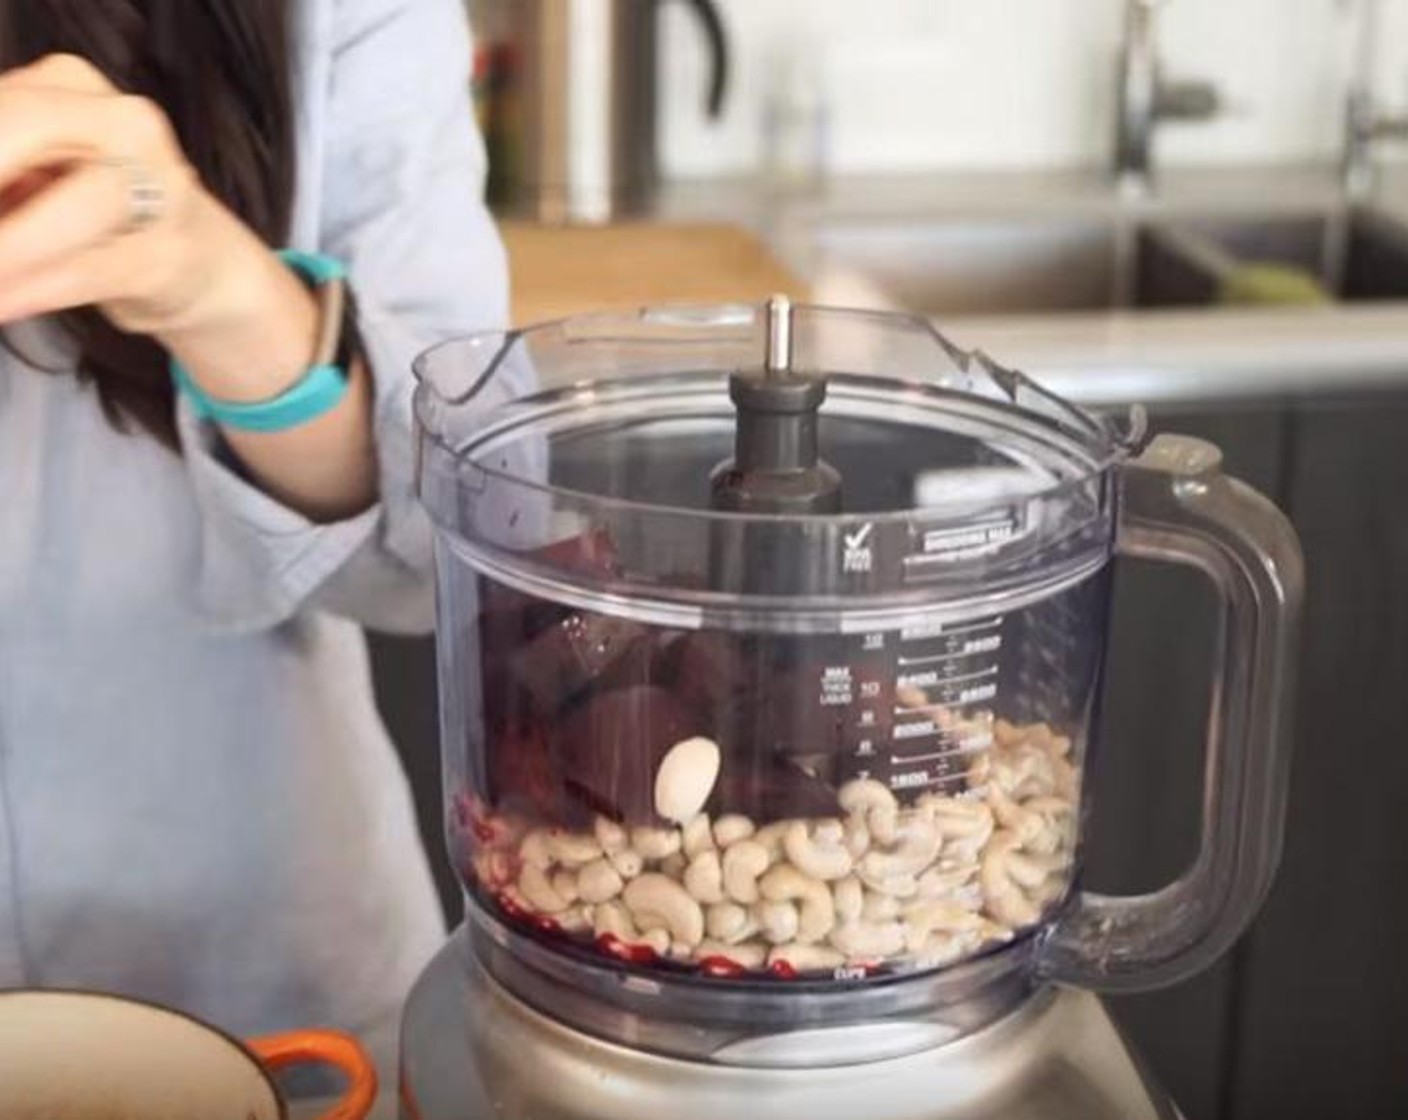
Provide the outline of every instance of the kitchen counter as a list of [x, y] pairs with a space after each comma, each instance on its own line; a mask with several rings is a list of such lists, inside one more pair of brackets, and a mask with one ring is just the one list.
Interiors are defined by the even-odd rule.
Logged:
[[540, 322], [590, 310], [618, 310], [650, 303], [712, 303], [762, 300], [779, 291], [800, 300], [809, 288], [779, 262], [757, 234], [737, 224], [717, 220], [661, 221], [592, 227], [554, 227], [518, 222], [500, 223], [511, 264], [513, 320], [517, 325]]

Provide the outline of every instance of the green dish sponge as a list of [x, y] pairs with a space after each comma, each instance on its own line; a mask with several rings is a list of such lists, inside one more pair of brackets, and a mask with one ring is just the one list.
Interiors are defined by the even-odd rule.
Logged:
[[1224, 275], [1220, 284], [1219, 302], [1226, 305], [1295, 306], [1323, 305], [1332, 302], [1331, 294], [1312, 276], [1303, 270], [1290, 266], [1268, 262], [1248, 262], [1237, 266]]

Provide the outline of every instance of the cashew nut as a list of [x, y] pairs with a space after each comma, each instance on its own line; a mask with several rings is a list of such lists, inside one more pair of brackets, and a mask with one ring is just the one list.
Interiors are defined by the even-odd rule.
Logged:
[[628, 835], [625, 827], [613, 820], [604, 816], [598, 816], [594, 823], [594, 835], [604, 852], [610, 853], [624, 849], [628, 846]]
[[918, 800], [917, 809], [934, 824], [944, 840], [968, 840], [981, 836], [980, 846], [993, 832], [993, 810], [980, 801], [967, 798], [943, 797], [927, 793]]
[[615, 871], [624, 879], [632, 879], [641, 874], [644, 868], [644, 858], [637, 852], [629, 847], [617, 850], [608, 850], [605, 857]]
[[757, 879], [771, 866], [772, 858], [767, 849], [755, 839], [746, 839], [737, 842], [726, 850], [722, 862], [722, 868], [725, 890], [729, 898], [739, 903], [752, 904], [759, 899]]
[[954, 963], [975, 950], [983, 943], [981, 937], [973, 932], [966, 931], [954, 933], [938, 933], [929, 938], [915, 954], [914, 964], [917, 969], [941, 968]]
[[984, 854], [980, 872], [980, 878], [987, 912], [998, 921], [1013, 927], [1022, 927], [1036, 922], [1040, 916], [1039, 908], [1024, 894], [1013, 879], [1009, 861], [1018, 846], [1016, 835], [1005, 831], [996, 834]]
[[1007, 854], [1006, 861], [1007, 872], [1015, 883], [1029, 891], [1034, 890], [1044, 885], [1048, 876], [1048, 871], [1042, 862], [1020, 851], [1012, 851]]
[[866, 778], [847, 781], [837, 790], [837, 802], [844, 813], [851, 814], [862, 814], [876, 807], [898, 810], [899, 802], [892, 790], [884, 782]]
[[[787, 857], [796, 868], [815, 880], [830, 881], [843, 878], [851, 872], [853, 865], [852, 857], [844, 846], [844, 834], [838, 821], [822, 822], [812, 833], [804, 820], [792, 823], [784, 835], [783, 846]], [[828, 824], [835, 826], [834, 832], [823, 827]]]
[[570, 904], [577, 902], [580, 898], [580, 894], [575, 873], [566, 869], [561, 869], [553, 874], [550, 881], [555, 892]]
[[518, 883], [518, 889], [531, 909], [542, 914], [555, 914], [567, 909], [574, 899], [562, 896], [557, 890], [544, 869], [533, 863], [525, 862], [521, 871]]
[[1034, 903], [1043, 908], [1048, 905], [1057, 901], [1064, 895], [1069, 884], [1062, 877], [1051, 877], [1033, 892], [1032, 899]]
[[918, 885], [916, 877], [910, 874], [872, 875], [868, 870], [863, 859], [857, 870], [857, 874], [869, 891], [899, 899], [911, 898], [918, 893]]
[[898, 921], [881, 923], [870, 923], [858, 922], [839, 926], [832, 930], [829, 937], [830, 944], [853, 960], [874, 960], [896, 955], [904, 950], [905, 944], [905, 927]]
[[895, 700], [898, 705], [911, 710], [925, 708], [930, 706], [929, 698], [925, 690], [912, 684], [899, 684], [895, 690]]
[[732, 944], [706, 939], [694, 951], [694, 959], [701, 960], [713, 957], [728, 960], [742, 968], [753, 970], [764, 968], [767, 960], [768, 946], [757, 942], [744, 942]]
[[770, 860], [775, 861], [781, 858], [783, 853], [782, 848], [784, 836], [794, 821], [788, 820], [782, 820], [763, 826], [755, 831], [750, 840], [760, 845], [769, 853]]
[[689, 894], [700, 903], [711, 904], [722, 903], [725, 899], [722, 864], [718, 853], [711, 849], [698, 854], [690, 863], [684, 873], [684, 885]]
[[654, 800], [657, 815], [681, 825], [686, 824], [703, 810], [717, 780], [721, 763], [720, 747], [709, 739], [698, 737], [684, 740], [671, 747], [662, 760], [655, 775]]
[[966, 909], [977, 912], [982, 910], [984, 902], [983, 892], [980, 883], [975, 881], [968, 884], [951, 893], [948, 900]]
[[693, 946], [702, 941], [704, 934], [704, 918], [702, 908], [679, 883], [660, 873], [646, 873], [633, 880], [625, 886], [622, 897], [636, 925], [643, 930], [662, 928], [668, 931], [671, 941]]
[[884, 846], [891, 846], [898, 843], [900, 812], [881, 806], [876, 806], [867, 813], [865, 820], [868, 832], [872, 840]]
[[706, 910], [706, 928], [709, 938], [729, 944], [741, 942], [758, 932], [758, 924], [750, 909], [733, 902], [724, 902], [711, 905]]
[[624, 885], [623, 878], [607, 858], [603, 857], [584, 866], [578, 874], [576, 886], [583, 902], [594, 904], [606, 902], [620, 894]]
[[689, 861], [682, 852], [675, 852], [660, 861], [658, 871], [677, 881], [682, 879]]
[[729, 814], [719, 818], [713, 825], [714, 840], [719, 848], [726, 849], [738, 841], [751, 837], [755, 831], [755, 826], [748, 817], [737, 814]]
[[592, 920], [591, 907], [584, 905], [575, 905], [566, 910], [554, 916], [554, 920], [562, 931], [568, 933], [577, 934], [586, 932], [592, 928]]
[[975, 861], [996, 828], [993, 810], [984, 802], [966, 799], [943, 799], [930, 804], [929, 813], [944, 842], [944, 851], [947, 856], [969, 862]]
[[[846, 837], [846, 831], [842, 821], [830, 818], [815, 821], [812, 831], [812, 837], [817, 844], [826, 847], [839, 847], [844, 845]], [[783, 833], [785, 842], [787, 833]]]
[[835, 882], [832, 886], [834, 908], [837, 920], [842, 924], [859, 920], [863, 912], [865, 896], [864, 888], [859, 879], [852, 875]]
[[529, 832], [519, 844], [519, 857], [523, 864], [545, 870], [552, 866], [553, 858], [548, 847], [548, 834], [546, 830], [536, 829]]
[[846, 962], [843, 954], [821, 945], [794, 943], [776, 946], [768, 953], [768, 962], [770, 966], [785, 965], [799, 972], [811, 972], [835, 970]]
[[613, 936], [620, 944], [629, 948], [646, 947], [659, 957], [664, 957], [670, 954], [673, 948], [668, 931], [658, 928], [642, 931], [638, 931], [628, 925], [618, 928], [612, 919], [604, 923], [599, 920], [594, 920], [595, 937]]
[[646, 860], [662, 860], [679, 851], [682, 844], [681, 836], [678, 830], [644, 827], [636, 827], [631, 832], [631, 847]]
[[992, 781], [1013, 798], [1022, 798], [1052, 793], [1056, 789], [1057, 779], [1054, 761], [1046, 752], [1027, 744], [1020, 744], [1010, 749], [994, 753], [992, 765]]
[[990, 783], [992, 768], [992, 755], [990, 751], [985, 751], [977, 756], [966, 771], [965, 780], [970, 791], [979, 792], [988, 788]]
[[1073, 841], [1074, 805], [1063, 798], [1052, 796], [1037, 796], [1019, 804], [994, 785], [988, 796], [997, 820], [1003, 827], [1016, 833], [1025, 849], [1047, 855], [1054, 853], [1062, 846]]
[[796, 940], [803, 943], [812, 943], [822, 940], [835, 924], [835, 912], [831, 892], [826, 884], [803, 873], [799, 868], [786, 864], [781, 864], [770, 869], [759, 881], [759, 888], [764, 898], [770, 902], [799, 902], [797, 929], [794, 935]]
[[546, 843], [547, 851], [554, 861], [568, 867], [576, 867], [599, 858], [603, 853], [603, 849], [594, 836], [558, 830], [554, 830], [547, 834]]
[[894, 793], [884, 784], [873, 779], [854, 779], [842, 785], [838, 792], [837, 801], [842, 810], [853, 817], [860, 817], [866, 822], [870, 836], [883, 844], [895, 843], [894, 831], [899, 807]]
[[998, 717], [994, 722], [992, 730], [994, 743], [999, 747], [1005, 748], [1015, 746], [1025, 738], [1025, 733], [1009, 720]]
[[682, 833], [682, 851], [687, 858], [692, 859], [704, 851], [713, 850], [715, 844], [708, 815], [701, 813], [684, 826]]
[[1079, 772], [1069, 760], [1062, 755], [1054, 754], [1049, 756], [1051, 762], [1055, 792], [1060, 796], [1074, 802], [1078, 800], [1080, 781]]
[[933, 933], [953, 934], [958, 933], [975, 933], [984, 929], [987, 924], [981, 917], [948, 902], [935, 900], [919, 903], [906, 909], [904, 921], [905, 942], [910, 952], [917, 954], [923, 951]]
[[918, 896], [923, 899], [940, 899], [954, 894], [971, 882], [978, 873], [978, 866], [976, 862], [948, 865], [946, 860], [923, 872], [918, 878]]
[[783, 944], [791, 941], [796, 937], [799, 926], [799, 918], [797, 909], [791, 902], [783, 901], [766, 900], [758, 903], [753, 907], [753, 916], [757, 923], [762, 937], [771, 944]]
[[1039, 797], [1033, 798], [1024, 803], [1023, 808], [1029, 811], [1037, 813], [1054, 821], [1058, 819], [1068, 820], [1074, 817], [1075, 807], [1072, 802], [1056, 795], [1055, 797]]
[[898, 825], [895, 850], [891, 852], [871, 851], [861, 861], [861, 872], [870, 880], [883, 880], [896, 876], [916, 876], [930, 866], [937, 858], [943, 840], [936, 826], [921, 814], [904, 814]]
[[845, 846], [854, 861], [860, 859], [869, 849], [871, 838], [864, 816], [854, 815], [847, 818], [843, 825], [845, 840]]
[[592, 912], [593, 928], [596, 936], [613, 936], [624, 942], [633, 942], [638, 938], [639, 933], [625, 905], [619, 901], [612, 901], [594, 906]]
[[892, 895], [867, 890], [862, 905], [861, 917], [864, 921], [874, 923], [892, 921], [900, 915], [902, 907], [900, 899]]

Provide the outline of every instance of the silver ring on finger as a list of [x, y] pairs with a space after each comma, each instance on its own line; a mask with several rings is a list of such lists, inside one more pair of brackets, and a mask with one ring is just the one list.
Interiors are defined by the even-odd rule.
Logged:
[[166, 190], [145, 165], [137, 161], [123, 158], [114, 158], [107, 161], [108, 165], [123, 176], [126, 190], [127, 219], [119, 233], [124, 236], [141, 232], [159, 221], [165, 214], [167, 206]]

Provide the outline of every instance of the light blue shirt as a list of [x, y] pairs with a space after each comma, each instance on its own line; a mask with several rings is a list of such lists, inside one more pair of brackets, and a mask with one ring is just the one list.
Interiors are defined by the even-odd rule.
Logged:
[[[69, 376], [42, 373], [8, 356], [0, 360], [0, 986], [78, 986], [126, 992], [182, 1007], [241, 1035], [320, 1023], [357, 1031], [388, 1058], [401, 996], [444, 934], [405, 779], [374, 705], [361, 626], [424, 631], [432, 621], [429, 528], [413, 497], [412, 357], [438, 338], [505, 322], [506, 286], [502, 249], [481, 200], [484, 160], [469, 101], [469, 52], [462, 0], [300, 0], [295, 64], [299, 167], [293, 245], [339, 256], [350, 266], [375, 383], [381, 504], [344, 523], [317, 526], [243, 482], [214, 452], [213, 433], [182, 411], [180, 458], [143, 435], [119, 435], [103, 417], [94, 392]], [[65, 353], [56, 339], [37, 328], [25, 343]]]

